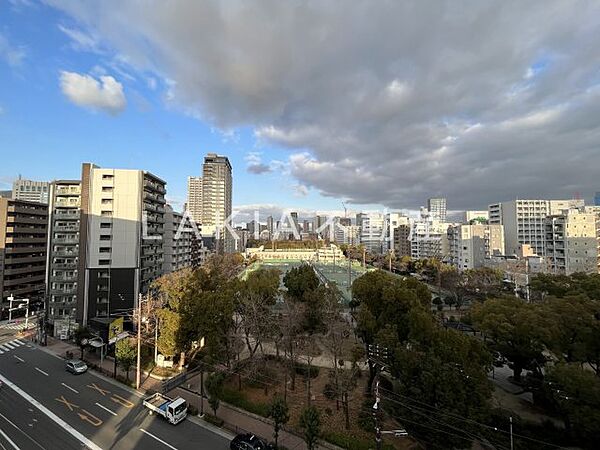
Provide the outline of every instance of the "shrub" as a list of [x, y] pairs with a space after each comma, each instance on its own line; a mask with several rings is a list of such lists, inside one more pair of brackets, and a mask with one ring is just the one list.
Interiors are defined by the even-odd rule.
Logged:
[[326, 383], [323, 390], [323, 395], [329, 400], [334, 400], [336, 397], [336, 391], [335, 387], [333, 383]]
[[[347, 450], [370, 450], [374, 448], [374, 441], [362, 439], [346, 434], [342, 434], [333, 432], [323, 433], [323, 440]], [[388, 444], [383, 444], [382, 448], [385, 450], [392, 450], [395, 448]]]
[[301, 363], [296, 363], [295, 368], [295, 372], [299, 375], [306, 377], [308, 373], [311, 379], [317, 378], [320, 372], [320, 368], [317, 366], [310, 366], [310, 371], [310, 373], [308, 369], [309, 367], [307, 364]]
[[189, 404], [188, 403], [187, 410], [189, 415], [198, 415], [198, 409], [196, 406]]
[[369, 433], [374, 432], [375, 428], [375, 422], [371, 411], [372, 411], [373, 399], [366, 399], [363, 403], [357, 419], [357, 423], [360, 428]]

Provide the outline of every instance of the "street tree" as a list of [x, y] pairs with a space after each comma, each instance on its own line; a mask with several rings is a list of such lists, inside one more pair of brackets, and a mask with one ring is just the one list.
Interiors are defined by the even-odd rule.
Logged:
[[300, 418], [300, 426], [304, 431], [304, 437], [308, 450], [314, 450], [321, 432], [321, 423], [320, 414], [316, 407], [312, 406], [309, 406], [302, 411]]
[[87, 342], [93, 335], [91, 331], [88, 327], [78, 327], [74, 332], [74, 339], [80, 349], [81, 354], [80, 358], [83, 359], [84, 350], [87, 345]]
[[205, 383], [205, 387], [208, 395], [208, 401], [216, 417], [217, 411], [220, 403], [220, 398], [223, 393], [223, 388], [225, 379], [225, 375], [221, 372], [214, 372], [209, 375], [206, 379]]
[[115, 355], [118, 363], [122, 370], [126, 372], [126, 378], [129, 382], [129, 373], [131, 368], [135, 363], [137, 356], [137, 350], [134, 344], [130, 339], [122, 339], [116, 343]]
[[275, 396], [269, 406], [268, 415], [273, 421], [273, 434], [275, 442], [275, 446], [278, 447], [278, 441], [279, 433], [283, 426], [289, 421], [290, 417], [289, 412], [289, 408], [286, 402], [283, 398], [279, 396]]

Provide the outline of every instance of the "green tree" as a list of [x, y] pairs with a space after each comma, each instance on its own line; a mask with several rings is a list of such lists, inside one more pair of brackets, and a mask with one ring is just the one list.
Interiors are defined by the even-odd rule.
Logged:
[[274, 430], [273, 434], [275, 442], [275, 446], [278, 447], [278, 440], [279, 432], [284, 425], [288, 422], [290, 418], [288, 405], [282, 397], [275, 396], [269, 406], [268, 415], [273, 421], [273, 426]]
[[93, 335], [91, 331], [88, 327], [78, 327], [74, 332], [74, 339], [80, 349], [81, 354], [80, 358], [83, 359], [84, 350], [87, 345], [87, 342]]
[[129, 372], [132, 366], [135, 364], [137, 356], [137, 351], [135, 346], [130, 339], [122, 339], [116, 343], [115, 354], [119, 365], [126, 373], [126, 378], [129, 382]]
[[220, 372], [216, 372], [211, 374], [207, 377], [205, 382], [205, 386], [208, 396], [208, 400], [210, 405], [213, 410], [215, 417], [217, 414], [217, 410], [219, 406], [220, 401], [220, 397], [222, 397], [225, 378], [224, 374]]
[[283, 279], [284, 284], [287, 290], [288, 295], [293, 299], [297, 301], [303, 301], [305, 293], [316, 289], [320, 284], [320, 282], [312, 267], [307, 264], [303, 264], [300, 266], [292, 269], [287, 272]]
[[304, 431], [304, 437], [308, 450], [314, 450], [321, 432], [320, 428], [321, 426], [320, 413], [313, 405], [303, 410], [300, 417], [300, 426]]
[[471, 314], [472, 318], [478, 329], [484, 333], [492, 342], [492, 347], [503, 355], [511, 362], [515, 381], [520, 381], [523, 369], [539, 371], [545, 360], [542, 353], [545, 349], [544, 342], [548, 341], [549, 334], [539, 310], [536, 305], [524, 303], [522, 300], [512, 297], [496, 299], [491, 299], [482, 304], [475, 305]]
[[579, 444], [591, 448], [597, 448], [598, 429], [600, 431], [600, 379], [591, 372], [577, 364], [559, 364], [549, 369], [545, 382], [545, 388], [553, 400], [564, 421], [568, 432]]

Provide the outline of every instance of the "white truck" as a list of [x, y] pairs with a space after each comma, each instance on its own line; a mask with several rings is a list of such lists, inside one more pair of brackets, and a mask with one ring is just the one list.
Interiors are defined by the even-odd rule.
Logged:
[[162, 416], [170, 423], [174, 425], [182, 421], [187, 415], [187, 403], [183, 398], [179, 397], [172, 399], [160, 393], [156, 393], [143, 400], [143, 405], [149, 409], [149, 414], [156, 413]]

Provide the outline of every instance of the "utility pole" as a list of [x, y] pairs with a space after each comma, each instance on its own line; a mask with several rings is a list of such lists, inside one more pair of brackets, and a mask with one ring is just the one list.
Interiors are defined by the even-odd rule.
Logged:
[[513, 423], [512, 416], [510, 416], [510, 449], [513, 450], [514, 450], [513, 433]]
[[[140, 389], [141, 379], [141, 316], [142, 312], [141, 308], [142, 304], [142, 294], [140, 293], [138, 297], [138, 307], [137, 330], [137, 359], [136, 382], [136, 389]], [[116, 361], [116, 354], [115, 359]]]
[[379, 380], [376, 380], [375, 389], [375, 403], [373, 406], [373, 414], [375, 425], [375, 436], [376, 446], [377, 450], [381, 450], [382, 446], [382, 441], [381, 432], [378, 419], [379, 401], [380, 403], [379, 390]]

